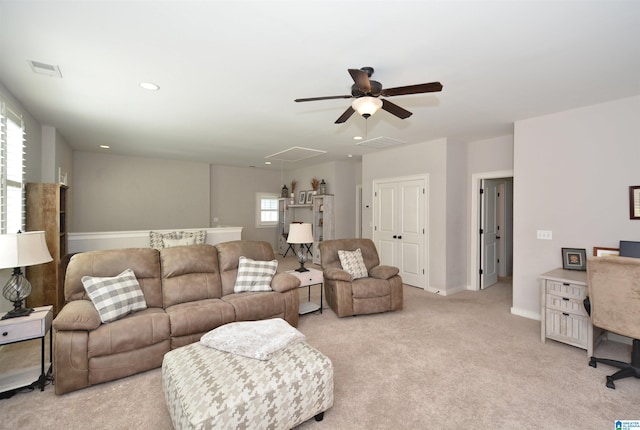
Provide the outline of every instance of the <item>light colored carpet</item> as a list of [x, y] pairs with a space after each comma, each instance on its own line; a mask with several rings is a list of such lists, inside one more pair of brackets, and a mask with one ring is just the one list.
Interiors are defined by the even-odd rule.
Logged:
[[[310, 343], [328, 356], [334, 364], [335, 405], [326, 412], [322, 422], [308, 421], [297, 429], [433, 429], [456, 428], [494, 429], [613, 429], [616, 419], [640, 419], [640, 380], [633, 378], [618, 381], [616, 390], [605, 388], [605, 376], [615, 371], [609, 366], [589, 367], [586, 351], [552, 341], [541, 343], [539, 322], [511, 315], [511, 287], [509, 282], [503, 282], [482, 292], [463, 292], [446, 298], [405, 285], [404, 311], [339, 319], [325, 304], [325, 312], [301, 316], [299, 327]], [[59, 396], [49, 386], [43, 391], [24, 392], [0, 401], [0, 428], [129, 429], [172, 429], [163, 396], [160, 369]], [[6, 369], [19, 356], [21, 361], [39, 362], [39, 342], [27, 342], [2, 348], [0, 352], [0, 369]], [[631, 346], [613, 342], [603, 342], [596, 349], [596, 355], [628, 360]], [[319, 287], [312, 289], [312, 299], [318, 301]], [[301, 300], [307, 300], [307, 289], [301, 289]], [[298, 265], [288, 259], [282, 265]]]

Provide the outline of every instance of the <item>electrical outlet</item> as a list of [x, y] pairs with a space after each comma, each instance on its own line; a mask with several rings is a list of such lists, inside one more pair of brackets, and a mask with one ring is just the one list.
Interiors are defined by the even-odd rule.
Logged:
[[537, 230], [537, 239], [546, 240], [552, 240], [552, 231], [548, 230]]

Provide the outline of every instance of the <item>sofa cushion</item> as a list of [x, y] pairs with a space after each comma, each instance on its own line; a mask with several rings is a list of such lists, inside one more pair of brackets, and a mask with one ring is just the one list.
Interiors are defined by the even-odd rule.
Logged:
[[90, 299], [93, 303], [100, 315], [100, 319], [104, 323], [112, 322], [132, 312], [146, 309], [147, 307], [145, 299], [134, 272], [130, 269], [126, 269], [118, 275], [114, 277], [98, 277], [86, 276], [82, 277], [82, 283]]
[[218, 326], [235, 321], [235, 314], [233, 306], [218, 299], [205, 299], [197, 301], [176, 304], [165, 309], [169, 316], [171, 323], [171, 336], [176, 337], [195, 334], [201, 335]]
[[257, 261], [240, 255], [239, 260], [238, 271], [234, 288], [234, 293], [247, 292], [272, 291], [271, 284], [272, 279], [277, 270], [278, 264], [278, 260], [264, 261]]
[[[285, 318], [286, 303], [285, 294], [274, 292], [246, 292], [223, 296], [223, 301], [232, 305], [235, 310], [235, 321], [245, 321], [256, 320], [279, 317], [280, 318]], [[292, 292], [297, 294], [297, 291]]]
[[391, 286], [388, 281], [374, 278], [362, 278], [353, 281], [351, 288], [353, 298], [373, 298], [391, 295]]
[[88, 347], [88, 358], [111, 355], [139, 349], [165, 341], [169, 338], [169, 332], [170, 328], [168, 315], [160, 308], [151, 308], [146, 310], [132, 314], [110, 324], [103, 324], [96, 329], [89, 332]]
[[368, 272], [363, 260], [362, 253], [360, 248], [353, 251], [338, 250], [338, 254], [342, 268], [347, 272], [355, 279], [366, 277], [368, 276]]

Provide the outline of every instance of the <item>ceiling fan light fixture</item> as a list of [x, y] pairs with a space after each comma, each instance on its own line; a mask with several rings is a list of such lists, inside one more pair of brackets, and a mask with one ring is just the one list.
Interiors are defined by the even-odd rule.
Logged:
[[365, 96], [354, 99], [352, 103], [352, 108], [361, 115], [366, 118], [367, 118], [376, 113], [382, 106], [382, 101], [376, 97]]

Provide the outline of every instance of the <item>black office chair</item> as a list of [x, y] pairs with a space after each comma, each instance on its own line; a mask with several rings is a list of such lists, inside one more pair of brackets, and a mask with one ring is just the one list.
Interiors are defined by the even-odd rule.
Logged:
[[627, 363], [616, 360], [595, 357], [591, 357], [589, 365], [595, 368], [599, 362], [622, 369], [606, 378], [606, 386], [615, 390], [614, 380], [630, 377], [640, 378], [640, 259], [636, 258], [617, 256], [606, 256], [588, 258], [587, 265], [590, 313], [593, 325], [608, 331], [632, 338], [631, 362]]

